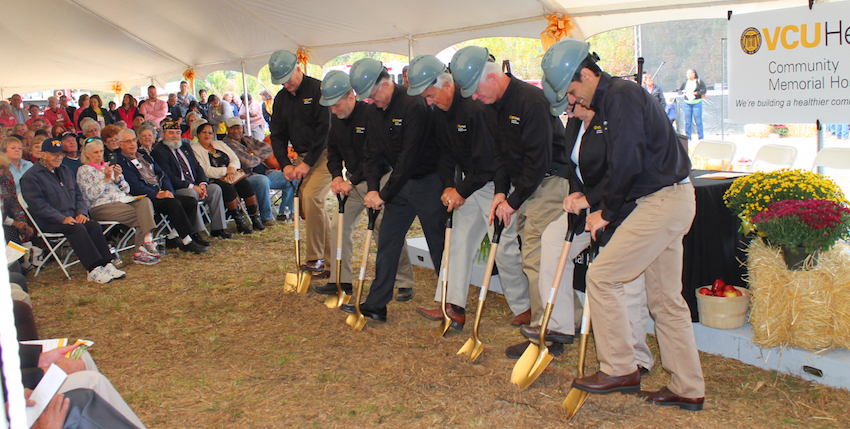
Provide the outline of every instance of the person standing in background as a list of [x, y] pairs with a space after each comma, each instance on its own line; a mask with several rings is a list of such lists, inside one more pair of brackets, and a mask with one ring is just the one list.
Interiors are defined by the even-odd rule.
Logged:
[[699, 140], [704, 140], [702, 117], [703, 106], [702, 102], [707, 90], [705, 84], [698, 76], [697, 72], [692, 68], [687, 71], [687, 78], [679, 88], [679, 92], [684, 94], [684, 102], [683, 106], [685, 119], [685, 133], [691, 140], [692, 126], [692, 121], [695, 122]]

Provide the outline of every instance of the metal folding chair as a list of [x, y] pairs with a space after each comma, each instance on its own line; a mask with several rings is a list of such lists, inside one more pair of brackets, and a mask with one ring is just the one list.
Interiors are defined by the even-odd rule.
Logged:
[[40, 228], [38, 224], [32, 216], [28, 209], [28, 205], [23, 196], [18, 195], [19, 201], [26, 215], [35, 229], [38, 236], [42, 238], [48, 249], [48, 254], [36, 270], [34, 276], [38, 276], [40, 272], [50, 258], [53, 257], [57, 262], [65, 275], [69, 280], [71, 278], [67, 270], [67, 268], [80, 262], [78, 258], [72, 262], [68, 262], [74, 253], [72, 248], [63, 258], [58, 254], [58, 249], [68, 242], [64, 234], [58, 233], [43, 232]]

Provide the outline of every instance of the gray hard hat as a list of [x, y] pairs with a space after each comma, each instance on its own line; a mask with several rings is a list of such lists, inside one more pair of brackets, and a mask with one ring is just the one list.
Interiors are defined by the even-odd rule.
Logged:
[[319, 102], [323, 106], [329, 107], [335, 104], [351, 90], [350, 77], [345, 73], [338, 70], [331, 70], [324, 78], [321, 84], [321, 91], [322, 95]]
[[277, 84], [283, 84], [289, 81], [294, 71], [297, 64], [297, 56], [288, 50], [278, 50], [271, 55], [269, 61], [269, 68], [271, 75], [272, 83]]
[[556, 102], [565, 98], [567, 90], [582, 61], [587, 57], [590, 47], [590, 43], [571, 39], [565, 39], [551, 46], [547, 51], [542, 59], [541, 64], [544, 74], [544, 81], [549, 83], [556, 94]]
[[554, 116], [560, 116], [565, 110], [568, 103], [568, 98], [564, 97], [558, 102], [557, 97], [555, 90], [544, 80], [542, 83], [544, 95], [550, 106], [550, 113]]
[[433, 55], [421, 55], [414, 58], [411, 62], [408, 71], [408, 82], [409, 80], [408, 94], [412, 96], [420, 95], [435, 83], [439, 75], [446, 71], [446, 66], [438, 59]]
[[353, 64], [349, 74], [351, 87], [354, 89], [357, 95], [356, 100], [362, 101], [370, 96], [372, 90], [383, 68], [383, 66], [381, 62], [372, 58], [363, 58]]
[[460, 86], [461, 94], [465, 99], [473, 95], [477, 89], [485, 64], [490, 58], [489, 52], [486, 48], [478, 46], [468, 46], [461, 49], [454, 54], [451, 63], [451, 72], [456, 83]]

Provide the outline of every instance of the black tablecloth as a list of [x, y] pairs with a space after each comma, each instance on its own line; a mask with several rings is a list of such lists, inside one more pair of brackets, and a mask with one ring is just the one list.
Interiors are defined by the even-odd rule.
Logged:
[[745, 286], [743, 279], [747, 268], [738, 261], [744, 261], [745, 238], [739, 231], [740, 222], [724, 204], [723, 195], [735, 179], [694, 179], [710, 171], [694, 170], [691, 174], [691, 180], [695, 188], [696, 200], [696, 215], [690, 231], [684, 238], [683, 295], [690, 308], [693, 321], [698, 321], [696, 291], [699, 287], [712, 284], [715, 279], [721, 278], [727, 283], [739, 286]]

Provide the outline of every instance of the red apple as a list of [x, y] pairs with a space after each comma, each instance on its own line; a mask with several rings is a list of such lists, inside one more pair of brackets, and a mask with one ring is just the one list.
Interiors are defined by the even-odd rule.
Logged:
[[709, 287], [703, 287], [699, 289], [699, 293], [703, 295], [707, 295], [712, 296], [712, 293]]
[[712, 288], [711, 286], [711, 291], [716, 294], [723, 291], [726, 285], [724, 281], [721, 279], [716, 279], [713, 283]]
[[723, 288], [724, 292], [727, 291], [732, 291], [736, 290], [734, 286], [729, 284], [728, 284]]
[[740, 291], [739, 293], [737, 290], [725, 290], [722, 296], [727, 297], [734, 297], [739, 296]]

